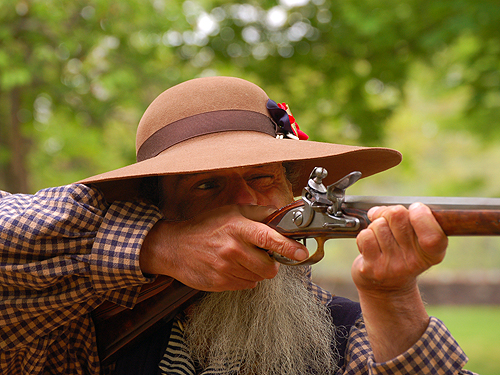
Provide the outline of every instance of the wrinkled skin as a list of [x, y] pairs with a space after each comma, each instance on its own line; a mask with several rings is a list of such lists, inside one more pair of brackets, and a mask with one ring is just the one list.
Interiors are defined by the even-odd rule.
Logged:
[[[302, 260], [308, 256], [307, 250], [302, 244], [284, 237], [260, 222], [276, 209], [290, 203], [293, 198], [290, 185], [280, 164], [272, 164], [267, 166], [230, 169], [193, 175], [165, 177], [162, 184], [162, 210], [167, 220], [183, 219], [179, 221], [161, 221], [153, 228], [152, 235], [159, 237], [154, 240], [163, 245], [155, 251], [160, 257], [153, 257], [141, 252], [141, 268], [146, 272], [155, 274], [160, 273], [167, 274], [194, 288], [209, 291], [235, 290], [253, 288], [258, 282], [275, 276], [279, 266], [263, 249], [279, 253], [293, 259]], [[146, 247], [152, 245], [151, 238], [146, 238]]]
[[357, 242], [360, 254], [354, 261], [351, 272], [357, 288], [369, 339], [377, 362], [387, 361], [408, 349], [416, 342], [426, 329], [429, 320], [417, 286], [417, 276], [439, 262], [444, 258], [448, 242], [447, 238], [427, 206], [417, 203], [407, 209], [401, 206], [381, 207], [374, 207], [367, 213], [372, 224], [358, 235]]
[[[140, 255], [141, 268], [144, 273], [169, 275], [194, 288], [209, 291], [239, 290], [255, 287], [260, 280], [273, 278], [280, 266], [261, 249], [276, 252], [291, 259], [302, 260], [308, 256], [307, 249], [299, 243], [284, 237], [260, 222], [277, 208], [284, 206], [292, 200], [291, 187], [280, 164], [272, 164], [268, 166], [237, 168], [193, 175], [165, 177], [162, 182], [162, 210], [167, 220], [159, 221], [147, 236]], [[357, 236], [357, 243], [360, 253], [353, 264], [351, 272], [357, 288], [370, 342], [377, 361], [389, 360], [411, 347], [425, 331], [429, 320], [416, 284], [417, 276], [443, 259], [447, 245], [447, 238], [429, 209], [421, 204], [416, 204], [407, 209], [401, 206], [377, 207], [369, 210], [370, 225]]]

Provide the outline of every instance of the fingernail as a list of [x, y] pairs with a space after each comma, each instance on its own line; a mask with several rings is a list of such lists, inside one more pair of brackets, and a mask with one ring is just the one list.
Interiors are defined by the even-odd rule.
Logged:
[[422, 205], [422, 203], [418, 202], [414, 202], [416, 203], [412, 203], [409, 207], [409, 210], [414, 210], [420, 208]]
[[372, 217], [376, 210], [377, 210], [381, 207], [377, 206], [373, 206], [375, 207], [371, 207], [368, 211], [367, 214], [369, 219], [371, 220]]
[[304, 260], [308, 257], [308, 253], [305, 250], [301, 249], [297, 249], [294, 254], [294, 259], [298, 261], [300, 261]]

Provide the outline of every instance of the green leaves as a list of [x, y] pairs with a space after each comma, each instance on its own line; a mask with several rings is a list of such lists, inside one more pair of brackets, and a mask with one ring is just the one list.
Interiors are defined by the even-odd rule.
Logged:
[[[443, 105], [441, 115], [433, 120], [438, 131], [466, 131], [485, 142], [495, 142], [500, 136], [500, 127], [495, 125], [500, 113], [500, 6], [496, 0], [360, 0], [247, 1], [207, 0], [169, 1], [165, 0], [79, 1], [62, 0], [0, 2], [0, 149], [10, 150], [2, 155], [13, 155], [12, 129], [23, 124], [26, 153], [17, 157], [28, 166], [33, 190], [47, 185], [41, 175], [50, 175], [51, 164], [41, 165], [35, 160], [74, 159], [74, 145], [83, 133], [93, 134], [93, 149], [84, 157], [85, 163], [69, 162], [59, 167], [60, 184], [129, 163], [134, 154], [133, 147], [126, 153], [120, 145], [134, 143], [128, 139], [108, 145], [104, 140], [106, 129], [118, 123], [128, 131], [116, 137], [131, 136], [144, 109], [160, 92], [177, 83], [198, 76], [215, 74], [240, 76], [261, 85], [274, 100], [289, 103], [301, 128], [314, 139], [340, 143], [378, 145], [390, 140], [390, 146], [398, 148], [397, 140], [387, 137], [400, 112], [415, 107], [415, 100], [432, 100]], [[13, 159], [5, 156], [0, 163], [0, 187], [16, 190], [19, 185], [12, 178]], [[51, 154], [43, 144], [52, 137], [48, 132], [60, 133], [56, 126], [63, 127], [68, 133], [57, 152]], [[41, 114], [35, 103], [38, 97], [51, 97], [50, 113]], [[100, 163], [101, 153], [94, 150], [105, 149], [116, 156], [109, 165]]]

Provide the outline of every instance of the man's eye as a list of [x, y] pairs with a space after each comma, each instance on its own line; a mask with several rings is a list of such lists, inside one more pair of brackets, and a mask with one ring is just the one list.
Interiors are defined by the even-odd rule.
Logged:
[[218, 187], [218, 183], [216, 181], [212, 181], [211, 180], [207, 181], [203, 181], [196, 185], [195, 188], [195, 189], [200, 190], [209, 190], [214, 189]]
[[261, 185], [263, 186], [272, 184], [274, 181], [274, 176], [272, 175], [260, 175], [256, 176], [254, 176], [248, 180], [251, 182], [249, 183]]

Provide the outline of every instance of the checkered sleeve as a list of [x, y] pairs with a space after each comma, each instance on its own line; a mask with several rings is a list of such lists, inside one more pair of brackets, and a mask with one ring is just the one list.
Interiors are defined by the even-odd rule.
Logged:
[[138, 256], [142, 242], [149, 230], [161, 216], [157, 208], [148, 205], [128, 202], [107, 203], [99, 191], [84, 185], [76, 184], [43, 190], [34, 195], [0, 193], [0, 373], [18, 374], [23, 373], [38, 374], [50, 368], [56, 373], [94, 373], [99, 369], [94, 332], [89, 313], [106, 299], [129, 307], [133, 305], [141, 284], [151, 281], [140, 272]]
[[[102, 293], [107, 300], [128, 307], [133, 307], [141, 285], [153, 280], [144, 276], [139, 267], [139, 252], [145, 236], [151, 228], [162, 216], [154, 206], [131, 202], [115, 202], [108, 210], [96, 235], [89, 261], [93, 288], [98, 293]], [[134, 284], [136, 288], [129, 288]]]
[[472, 375], [473, 373], [463, 368], [468, 358], [442, 322], [435, 317], [431, 317], [428, 327], [417, 343], [404, 353], [389, 361], [381, 363], [374, 362], [373, 356], [362, 317], [360, 317], [351, 331], [346, 356], [346, 364], [344, 369], [339, 373], [345, 375], [385, 375], [408, 374], [439, 374]]

